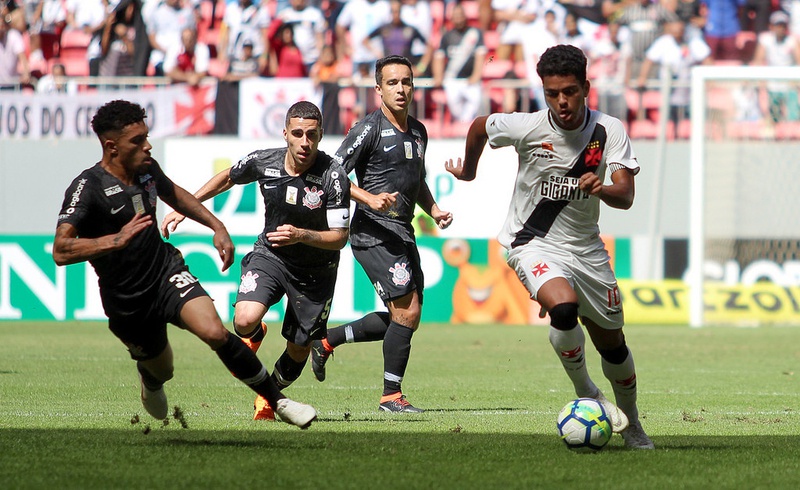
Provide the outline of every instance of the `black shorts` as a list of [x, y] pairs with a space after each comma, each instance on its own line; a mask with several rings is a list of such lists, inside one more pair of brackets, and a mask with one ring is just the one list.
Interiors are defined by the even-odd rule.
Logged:
[[242, 275], [236, 301], [255, 301], [270, 307], [277, 303], [285, 294], [287, 298], [282, 333], [284, 339], [301, 346], [307, 346], [314, 340], [321, 340], [327, 336], [327, 324], [335, 287], [338, 264], [334, 263], [324, 268], [301, 268], [287, 265], [279, 257], [255, 251], [249, 253], [242, 259], [241, 266]]
[[351, 246], [353, 255], [365, 271], [380, 298], [385, 302], [396, 299], [416, 290], [421, 304], [423, 299], [424, 277], [420, 263], [420, 257], [416, 245], [401, 241], [385, 242], [369, 247], [363, 247]]
[[167, 323], [179, 324], [180, 311], [187, 302], [195, 298], [209, 295], [189, 271], [187, 265], [162, 275], [160, 282], [154, 294], [138, 299], [139, 306], [124, 315], [109, 315], [109, 328], [127, 347], [132, 358], [136, 360], [146, 360], [154, 358], [161, 354], [167, 346]]

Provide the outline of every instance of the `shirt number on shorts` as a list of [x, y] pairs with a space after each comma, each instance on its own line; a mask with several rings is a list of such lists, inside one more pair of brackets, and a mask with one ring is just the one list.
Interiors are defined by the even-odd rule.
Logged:
[[331, 307], [332, 299], [328, 299], [320, 316], [321, 320], [327, 320], [329, 316]]
[[180, 273], [172, 276], [169, 280], [172, 284], [173, 282], [177, 288], [181, 289], [191, 284], [198, 282], [198, 281], [189, 271], [184, 271]]

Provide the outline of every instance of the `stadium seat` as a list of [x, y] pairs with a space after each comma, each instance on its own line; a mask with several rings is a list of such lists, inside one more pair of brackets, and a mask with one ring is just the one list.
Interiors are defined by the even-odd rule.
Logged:
[[513, 61], [509, 60], [504, 60], [494, 59], [485, 63], [483, 69], [482, 77], [484, 80], [499, 79], [504, 78], [509, 71], [513, 71], [514, 67]]
[[647, 119], [640, 120], [635, 120], [630, 123], [630, 138], [635, 140], [638, 139], [656, 139], [658, 130], [656, 123]]
[[224, 77], [227, 74], [229, 65], [228, 61], [224, 61], [218, 58], [211, 58], [209, 60], [208, 75], [213, 77], [220, 78]]
[[82, 49], [84, 50], [88, 47], [91, 40], [91, 35], [86, 33], [82, 30], [78, 29], [67, 29], [62, 32], [61, 46], [62, 50], [67, 49]]

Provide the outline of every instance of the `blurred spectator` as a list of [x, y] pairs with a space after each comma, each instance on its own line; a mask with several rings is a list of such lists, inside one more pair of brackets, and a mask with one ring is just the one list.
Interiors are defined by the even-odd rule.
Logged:
[[148, 38], [151, 49], [149, 60], [149, 64], [154, 68], [156, 76], [163, 76], [167, 71], [163, 66], [166, 53], [173, 49], [178, 49], [182, 42], [182, 33], [186, 28], [196, 29], [196, 22], [193, 8], [189, 5], [187, 0], [163, 0], [145, 20], [147, 28]]
[[9, 24], [5, 18], [0, 18], [0, 89], [15, 89], [20, 84], [24, 85], [30, 83], [30, 69], [24, 43], [22, 36], [18, 31], [11, 29]]
[[677, 131], [677, 124], [680, 120], [689, 118], [691, 67], [701, 64], [712, 64], [710, 47], [701, 39], [697, 38], [689, 40], [685, 38], [685, 24], [677, 19], [665, 24], [665, 33], [657, 39], [647, 51], [645, 60], [642, 64], [637, 82], [637, 88], [645, 89], [648, 78], [648, 73], [653, 65], [660, 65], [660, 77], [662, 81], [671, 78], [673, 86], [670, 98], [670, 119], [675, 125], [675, 131]]
[[578, 27], [578, 20], [574, 13], [569, 13], [565, 16], [564, 23], [564, 30], [560, 40], [561, 44], [566, 44], [574, 46], [580, 49], [585, 53], [589, 52], [593, 41], [590, 37], [583, 34]]
[[744, 6], [740, 11], [740, 26], [742, 30], [760, 33], [767, 31], [769, 28], [769, 21], [772, 10], [772, 0], [746, 0]]
[[133, 11], [136, 6], [132, 3], [122, 10], [116, 10], [107, 15], [101, 41], [101, 50], [102, 56], [99, 66], [99, 73], [100, 77], [121, 76], [134, 76], [134, 46], [135, 31], [132, 25], [133, 21]]
[[711, 57], [716, 60], [741, 60], [741, 50], [737, 38], [741, 30], [740, 24], [739, 11], [745, 4], [747, 0], [702, 0], [707, 8], [705, 30], [705, 40], [711, 50]]
[[[535, 70], [540, 57], [546, 49], [557, 44], [560, 33], [558, 27], [557, 14], [553, 9], [545, 11], [544, 21], [535, 22], [529, 35], [524, 38], [522, 46], [525, 68], [530, 88], [529, 94], [533, 101], [535, 106], [532, 111], [546, 108], [541, 79]], [[510, 105], [511, 101], [507, 100], [504, 103], [504, 113], [523, 109], [518, 104]]]
[[[664, 5], [675, 12], [679, 19], [683, 21], [686, 27], [686, 38], [690, 39], [704, 36], [703, 31], [706, 21], [703, 10], [702, 0], [670, 0]], [[764, 0], [755, 0], [759, 2]]]
[[66, 7], [62, 0], [26, 0], [26, 15], [29, 26], [28, 30], [30, 37], [30, 61], [39, 61], [57, 56], [60, 43], [61, 34], [66, 24]]
[[[800, 64], [800, 45], [796, 37], [789, 34], [788, 25], [790, 20], [789, 15], [782, 11], [776, 11], [771, 14], [769, 31], [761, 33], [758, 37], [758, 41], [752, 65], [781, 66], [792, 66]], [[776, 122], [785, 120], [796, 121], [800, 119], [800, 108], [797, 91], [790, 83], [770, 81], [766, 85], [769, 102], [769, 110], [772, 121]]]
[[[401, 18], [404, 23], [417, 29], [424, 39], [424, 41], [416, 41], [412, 42], [411, 53], [411, 59], [413, 65], [418, 65], [426, 53], [429, 53], [431, 38], [433, 31], [433, 20], [431, 12], [429, 0], [402, 0]], [[425, 76], [429, 70], [425, 67], [415, 76]], [[423, 67], [419, 65], [418, 70]]]
[[309, 5], [309, 0], [290, 0], [290, 8], [285, 8], [276, 15], [283, 23], [293, 26], [294, 41], [301, 53], [308, 72], [319, 57], [320, 51], [324, 43], [324, 35], [327, 29], [327, 25], [322, 12], [319, 8]]
[[210, 52], [209, 48], [206, 44], [198, 42], [197, 31], [193, 28], [184, 28], [181, 34], [181, 45], [170, 48], [165, 57], [163, 67], [165, 73], [173, 83], [185, 83], [195, 87], [208, 75]]
[[91, 36], [86, 53], [90, 76], [97, 76], [99, 73], [99, 66], [102, 55], [101, 41], [109, 7], [107, 0], [71, 0], [67, 7], [68, 23], [72, 28], [80, 29]]
[[[418, 64], [425, 71], [429, 62], [430, 54], [423, 55], [422, 59], [416, 59], [412, 53], [412, 45], [415, 41], [424, 43], [425, 39], [417, 29], [403, 22], [401, 18], [402, 0], [390, 0], [391, 20], [369, 33], [363, 42], [364, 47], [371, 50], [376, 59], [391, 55], [400, 55], [409, 59], [415, 67], [415, 76], [420, 76]], [[377, 47], [373, 41], [377, 39], [382, 42]]]
[[281, 24], [277, 29], [276, 34], [270, 40], [270, 52], [269, 63], [270, 67], [269, 71], [270, 75], [279, 78], [292, 78], [305, 77], [308, 75], [302, 55], [294, 40], [294, 36], [293, 32], [294, 26], [291, 24]]
[[76, 83], [67, 79], [67, 74], [64, 64], [57, 63], [52, 65], [50, 73], [43, 75], [38, 81], [36, 85], [36, 92], [43, 94], [54, 94], [58, 93], [71, 94], [75, 94], [78, 92]]
[[239, 58], [230, 60], [227, 73], [223, 78], [224, 81], [236, 81], [260, 75], [258, 58], [254, 55], [253, 42], [249, 40], [245, 40], [242, 46], [242, 50]]
[[480, 109], [482, 97], [482, 69], [487, 51], [483, 41], [483, 36], [479, 28], [468, 26], [467, 17], [461, 4], [455, 4], [452, 10], [451, 21], [453, 27], [442, 36], [441, 43], [434, 55], [432, 69], [435, 87], [444, 87], [448, 108], [454, 119], [460, 122], [470, 122], [476, 117]]
[[[631, 33], [631, 65], [634, 74], [639, 74], [641, 65], [644, 61], [646, 52], [653, 43], [662, 33], [663, 28], [666, 23], [678, 20], [677, 14], [667, 9], [659, 3], [653, 3], [649, 0], [639, 0], [629, 4], [619, 12], [616, 22], [623, 26], [627, 26]], [[651, 72], [647, 77], [654, 77]]]
[[530, 35], [530, 27], [536, 19], [540, 6], [539, 0], [492, 0], [492, 7], [494, 11], [494, 18], [498, 22], [497, 29], [500, 33], [499, 45], [496, 51], [497, 57], [502, 60], [511, 59], [522, 60], [522, 44], [525, 38]]
[[324, 117], [323, 122], [323, 134], [337, 135], [344, 134], [338, 98], [340, 89], [339, 85], [339, 81], [341, 77], [334, 47], [331, 45], [324, 45], [319, 58], [312, 68], [309, 74], [315, 84], [321, 88], [322, 92], [322, 105], [321, 109]]
[[267, 29], [270, 25], [270, 15], [266, 8], [250, 0], [239, 0], [235, 3], [227, 3], [219, 35], [218, 48], [218, 57], [223, 60], [228, 60], [242, 57], [242, 46], [246, 40], [252, 41], [254, 54], [259, 60], [259, 71], [265, 73], [268, 67], [267, 63], [269, 48], [269, 44], [267, 40]]
[[627, 121], [627, 106], [625, 98], [625, 91], [631, 76], [630, 70], [631, 44], [624, 39], [627, 31], [615, 22], [607, 24], [607, 28], [601, 29], [599, 39], [592, 44], [587, 54], [589, 59], [588, 67], [589, 69], [588, 78], [593, 79], [592, 88], [596, 90], [598, 95], [598, 110], [623, 121]]
[[344, 6], [337, 19], [335, 28], [338, 47], [338, 59], [349, 57], [353, 65], [353, 75], [355, 79], [364, 78], [369, 79], [374, 69], [374, 64], [377, 59], [373, 51], [364, 46], [364, 41], [368, 35], [391, 19], [389, 3], [385, 0], [349, 0]]

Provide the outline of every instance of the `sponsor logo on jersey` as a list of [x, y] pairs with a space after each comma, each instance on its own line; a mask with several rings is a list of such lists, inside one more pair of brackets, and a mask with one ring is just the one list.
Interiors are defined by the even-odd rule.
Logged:
[[182, 298], [184, 298], [188, 293], [194, 289], [194, 286], [193, 286], [188, 289], [182, 292], [181, 292], [179, 296]]
[[[356, 138], [354, 142], [351, 147], [347, 149], [347, 154], [352, 155], [357, 147], [359, 147], [363, 142], [363, 141], [368, 134], [372, 127], [370, 124], [367, 124], [362, 131]], [[341, 164], [342, 160], [340, 157], [337, 161]]]
[[285, 200], [288, 204], [295, 205], [297, 202], [298, 190], [297, 188], [292, 186], [288, 186], [286, 190], [286, 196]]
[[[335, 193], [334, 198], [334, 202], [337, 206], [338, 205], [342, 203], [343, 195], [343, 190], [339, 180], [334, 180], [333, 185]], [[333, 173], [337, 173], [337, 178], [339, 173], [335, 172]]]
[[264, 176], [269, 177], [280, 177], [280, 170], [278, 169], [264, 169]]
[[539, 261], [531, 267], [531, 272], [534, 277], [538, 277], [544, 274], [550, 270], [548, 265], [544, 262]]
[[385, 296], [385, 292], [382, 286], [379, 281], [376, 281], [373, 285], [375, 290], [377, 294], [381, 297]]
[[65, 212], [68, 214], [73, 214], [75, 210], [74, 207], [79, 203], [81, 194], [85, 186], [87, 179], [80, 179], [76, 188], [74, 192], [72, 193], [70, 203], [68, 208]]
[[541, 144], [541, 148], [545, 150], [552, 151], [554, 151], [554, 148], [552, 142], [542, 142]]
[[389, 129], [385, 129], [381, 131], [381, 137], [390, 137], [396, 135], [396, 133], [393, 128], [392, 130], [391, 128]]
[[392, 280], [395, 285], [399, 286], [403, 286], [409, 283], [411, 278], [411, 271], [407, 269], [408, 263], [395, 263], [394, 266], [389, 268], [389, 271], [392, 275]]
[[589, 195], [580, 190], [579, 185], [579, 178], [575, 177], [570, 177], [556, 176], [551, 175], [548, 180], [541, 181], [540, 192], [540, 196], [555, 200], [578, 201], [588, 199]]
[[413, 157], [413, 146], [412, 142], [408, 141], [405, 141], [404, 144], [405, 158], [408, 159], [412, 159]]
[[339, 177], [339, 173], [336, 171], [332, 171], [331, 176], [332, 179], [338, 179]]
[[260, 276], [258, 274], [251, 271], [247, 271], [244, 275], [241, 276], [241, 280], [239, 288], [239, 293], [244, 294], [255, 291], [257, 287], [256, 279]]
[[249, 162], [252, 159], [257, 157], [257, 154], [258, 153], [254, 152], [247, 155], [241, 159], [236, 163], [235, 168], [239, 168], [243, 166]]
[[322, 185], [323, 181], [322, 177], [320, 176], [314, 175], [310, 175], [310, 174], [306, 176], [306, 180], [310, 182], [315, 184]]
[[118, 185], [114, 185], [114, 186], [104, 189], [104, 192], [106, 196], [111, 196], [122, 192], [124, 190]]
[[322, 201], [321, 197], [324, 193], [323, 189], [318, 191], [316, 186], [314, 186], [310, 189], [307, 187], [304, 188], [306, 194], [303, 198], [303, 205], [310, 209], [316, 209], [322, 206]]

